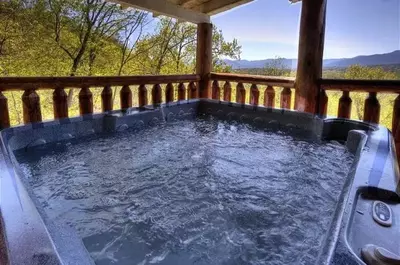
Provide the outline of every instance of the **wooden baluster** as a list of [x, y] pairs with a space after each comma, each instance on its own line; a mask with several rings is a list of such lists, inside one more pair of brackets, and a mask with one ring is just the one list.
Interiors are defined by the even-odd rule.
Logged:
[[220, 88], [218, 80], [214, 80], [212, 84], [212, 99], [219, 100], [220, 100]]
[[186, 88], [184, 83], [179, 83], [178, 88], [178, 99], [179, 101], [187, 99], [186, 98]]
[[[399, 93], [394, 102], [393, 110], [392, 125], [392, 134], [395, 136], [397, 132], [400, 128], [399, 129], [400, 123], [399, 121], [400, 117], [400, 95]], [[400, 139], [397, 140], [400, 142]], [[400, 137], [400, 132], [399, 135]]]
[[89, 88], [90, 87], [84, 86], [86, 87], [82, 87], [79, 94], [79, 102], [80, 114], [83, 115], [88, 114], [92, 114], [93, 112], [93, 98], [92, 93]]
[[142, 84], [139, 86], [138, 93], [139, 107], [142, 107], [148, 105], [147, 89], [145, 85], [143, 84]]
[[396, 98], [394, 104], [393, 110], [392, 125], [392, 134], [394, 138], [397, 156], [397, 158], [400, 164], [400, 121], [399, 123], [400, 117], [400, 93]]
[[256, 84], [252, 84], [250, 90], [250, 104], [253, 105], [258, 106], [259, 104], [259, 97], [260, 93], [258, 88]]
[[113, 109], [112, 92], [111, 86], [107, 85], [103, 88], [101, 95], [102, 103], [102, 110], [103, 112], [112, 111]]
[[124, 85], [120, 91], [120, 103], [121, 109], [127, 109], [132, 107], [132, 92], [129, 86], [130, 85]]
[[236, 102], [240, 104], [245, 104], [246, 98], [246, 91], [244, 87], [243, 83], [239, 82], [237, 85], [236, 90]]
[[54, 90], [53, 95], [53, 103], [54, 119], [68, 118], [68, 104], [67, 99], [68, 97], [63, 87], [58, 87]]
[[194, 99], [198, 98], [198, 90], [196, 85], [195, 82], [190, 82], [188, 87], [189, 89], [189, 99]]
[[280, 107], [283, 109], [291, 109], [291, 95], [292, 93], [290, 88], [286, 87], [282, 90], [281, 94], [280, 103]]
[[153, 105], [158, 105], [162, 103], [162, 89], [160, 85], [161, 84], [155, 84], [153, 87], [152, 91], [152, 95]]
[[168, 83], [166, 87], [165, 96], [166, 97], [166, 101], [167, 103], [175, 101], [174, 100], [174, 87], [172, 83]]
[[4, 129], [10, 127], [10, 122], [8, 106], [8, 99], [4, 96], [2, 92], [0, 90], [0, 129]]
[[40, 105], [40, 98], [38, 94], [36, 93], [35, 89], [29, 89], [24, 92], [22, 96], [23, 110], [23, 115], [24, 123], [31, 123], [38, 122], [42, 121], [42, 117]]
[[224, 90], [223, 96], [223, 100], [226, 101], [231, 102], [231, 96], [232, 88], [230, 82], [226, 81], [223, 88]]
[[273, 87], [268, 85], [266, 89], [265, 88], [264, 97], [264, 105], [265, 107], [274, 108], [275, 106], [275, 91]]
[[349, 119], [351, 116], [352, 100], [349, 95], [349, 91], [343, 91], [343, 93], [340, 99], [339, 100], [338, 113], [338, 117], [340, 118], [344, 118]]
[[321, 117], [326, 117], [327, 113], [328, 101], [328, 97], [325, 90], [321, 89], [319, 95], [319, 100], [318, 115], [323, 116]]
[[377, 92], [370, 92], [366, 100], [365, 99], [364, 112], [364, 121], [372, 123], [379, 124], [380, 116], [380, 104], [377, 98]]

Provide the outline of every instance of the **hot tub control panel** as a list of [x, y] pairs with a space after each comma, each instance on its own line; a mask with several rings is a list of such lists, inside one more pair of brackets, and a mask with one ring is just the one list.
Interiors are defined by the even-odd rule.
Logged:
[[388, 226], [388, 227], [392, 225], [392, 212], [390, 206], [383, 202], [379, 201], [374, 201], [373, 204], [372, 211], [373, 215], [373, 219], [379, 224], [383, 226]]

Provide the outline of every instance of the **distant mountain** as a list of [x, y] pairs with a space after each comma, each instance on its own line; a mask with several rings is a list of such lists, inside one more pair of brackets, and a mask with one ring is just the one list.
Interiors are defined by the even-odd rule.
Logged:
[[[323, 63], [325, 68], [344, 68], [354, 64], [359, 64], [364, 66], [387, 65], [393, 65], [400, 64], [400, 50], [397, 50], [390, 53], [379, 54], [358, 56], [353, 58], [333, 59], [325, 59]], [[262, 68], [274, 61], [274, 59], [266, 59], [264, 60], [223, 60], [229, 65], [234, 69], [253, 68]], [[284, 64], [286, 68], [291, 69], [295, 69], [297, 66], [297, 59], [282, 59]]]

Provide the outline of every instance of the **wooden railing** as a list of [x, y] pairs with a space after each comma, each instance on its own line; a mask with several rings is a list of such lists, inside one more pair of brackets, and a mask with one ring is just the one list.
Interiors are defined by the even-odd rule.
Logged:
[[319, 114], [323, 116], [327, 114], [328, 97], [326, 91], [332, 90], [337, 91], [342, 91], [342, 95], [339, 100], [337, 116], [341, 118], [345, 118], [349, 119], [351, 116], [352, 104], [352, 100], [350, 96], [350, 92], [367, 92], [368, 94], [364, 102], [364, 106], [363, 121], [372, 123], [379, 124], [380, 120], [381, 105], [377, 97], [377, 93], [386, 93], [397, 94], [397, 96], [392, 107], [393, 107], [392, 122], [391, 129], [395, 140], [398, 157], [400, 154], [400, 125], [399, 121], [400, 117], [400, 80], [352, 80], [330, 79], [322, 79], [320, 82], [319, 109]]
[[22, 100], [23, 117], [24, 123], [38, 122], [42, 121], [42, 116], [39, 96], [36, 90], [48, 89], [53, 90], [53, 101], [54, 119], [66, 118], [69, 116], [68, 109], [68, 96], [64, 89], [71, 88], [80, 89], [79, 96], [79, 110], [81, 115], [89, 114], [93, 114], [93, 95], [90, 88], [97, 87], [102, 87], [101, 98], [103, 112], [109, 111], [113, 109], [113, 94], [112, 87], [121, 86], [120, 95], [120, 103], [121, 109], [126, 109], [132, 107], [132, 91], [130, 86], [137, 85], [139, 86], [137, 95], [139, 108], [148, 104], [148, 95], [146, 85], [152, 85], [151, 92], [151, 96], [152, 104], [158, 104], [162, 103], [162, 90], [161, 85], [166, 84], [165, 91], [166, 102], [170, 102], [174, 101], [174, 84], [178, 84], [177, 97], [178, 100], [191, 99], [198, 98], [199, 95], [196, 83], [201, 80], [199, 75], [160, 75], [158, 76], [141, 76], [111, 77], [18, 77], [0, 78], [0, 128], [6, 128], [10, 127], [10, 119], [8, 107], [8, 100], [3, 93], [5, 91], [23, 91]]
[[[253, 105], [264, 105], [265, 107], [274, 108], [275, 106], [275, 94], [276, 96], [275, 88], [282, 88], [280, 95], [280, 108], [287, 109], [291, 109], [292, 95], [292, 90], [294, 87], [294, 79], [292, 78], [269, 77], [265, 76], [259, 76], [236, 74], [221, 74], [213, 73], [209, 76], [212, 81], [212, 90], [211, 94], [213, 99], [231, 102], [232, 100], [232, 82], [236, 83], [236, 92], [234, 96], [234, 101], [241, 104], [247, 103]], [[263, 97], [263, 102], [260, 102], [260, 90], [259, 85], [265, 85]], [[246, 93], [249, 93], [248, 101], [246, 103]], [[250, 85], [250, 89], [246, 89], [245, 85]], [[219, 81], [223, 82], [222, 87]]]

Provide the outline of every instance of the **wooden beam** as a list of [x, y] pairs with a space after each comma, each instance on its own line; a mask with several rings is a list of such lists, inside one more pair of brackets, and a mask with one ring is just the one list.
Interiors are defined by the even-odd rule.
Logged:
[[210, 23], [210, 16], [206, 14], [199, 12], [187, 9], [177, 5], [169, 2], [165, 0], [150, 0], [152, 1], [144, 0], [109, 0], [122, 5], [126, 5], [151, 12], [156, 14], [160, 14], [164, 15], [178, 19], [194, 23]]
[[143, 76], [103, 76], [79, 77], [80, 76], [69, 77], [0, 77], [0, 91], [19, 90], [29, 90], [33, 86], [42, 89], [53, 89], [59, 86], [67, 88], [80, 88], [85, 86], [90, 87], [102, 87], [108, 85], [112, 86], [135, 85], [163, 84], [172, 83], [193, 82], [197, 82], [200, 80], [200, 76], [196, 75], [159, 75], [155, 76], [149, 75]]
[[238, 82], [254, 84], [258, 84], [274, 86], [288, 88], [294, 88], [295, 86], [294, 78], [288, 77], [261, 76], [253, 75], [239, 74], [217, 73], [211, 73], [210, 78], [212, 79], [210, 80], [215, 80], [233, 82]]
[[319, 82], [321, 89], [328, 90], [344, 91], [357, 92], [370, 92], [391, 93], [400, 93], [400, 80], [365, 80], [343, 79], [320, 79]]
[[196, 72], [201, 78], [199, 84], [200, 98], [211, 98], [211, 84], [210, 75], [212, 67], [212, 33], [213, 27], [211, 23], [202, 23], [197, 25], [197, 43], [196, 66]]
[[234, 8], [239, 6], [245, 4], [252, 2], [254, 0], [240, 0], [242, 1], [234, 0], [211, 0], [201, 5], [197, 8], [194, 10], [197, 10], [203, 13], [205, 13], [211, 16]]
[[317, 113], [318, 107], [319, 86], [318, 81], [322, 76], [322, 68], [325, 30], [326, 8], [326, 0], [303, 0], [302, 3], [299, 44], [298, 63], [296, 81], [296, 109], [300, 111], [312, 113]]

